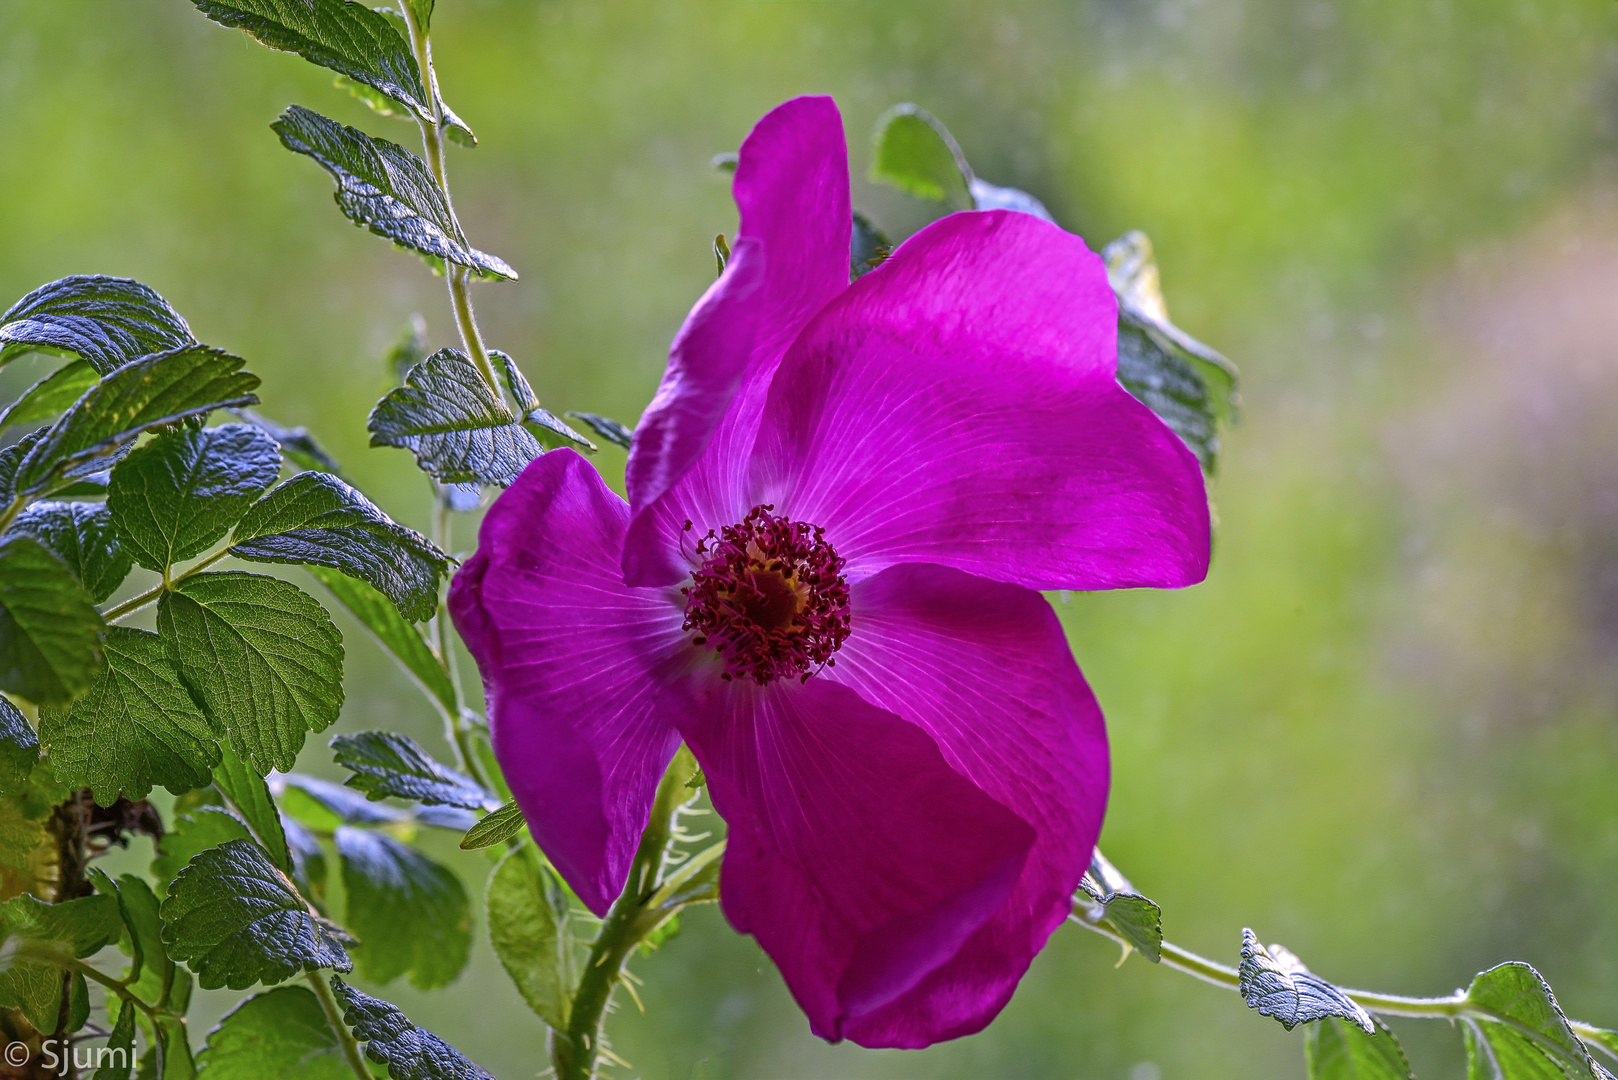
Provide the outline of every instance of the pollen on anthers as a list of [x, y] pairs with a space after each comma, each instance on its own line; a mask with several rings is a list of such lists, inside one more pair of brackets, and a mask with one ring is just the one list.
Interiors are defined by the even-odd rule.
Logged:
[[711, 648], [724, 661], [723, 679], [748, 678], [762, 686], [782, 677], [797, 677], [804, 682], [821, 667], [835, 664], [833, 656], [850, 633], [849, 587], [842, 573], [844, 562], [824, 536], [824, 528], [774, 515], [774, 504], [755, 505], [740, 523], [709, 532], [696, 543], [696, 554], [704, 560], [682, 592], [686, 598], [684, 629], [694, 631], [693, 646]]

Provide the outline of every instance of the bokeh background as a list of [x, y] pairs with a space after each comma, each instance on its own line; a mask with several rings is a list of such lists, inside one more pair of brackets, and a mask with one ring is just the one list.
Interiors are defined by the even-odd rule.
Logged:
[[[476, 291], [486, 337], [518, 358], [547, 404], [634, 419], [653, 392], [672, 333], [713, 274], [712, 236], [735, 228], [725, 180], [708, 166], [778, 100], [804, 91], [836, 94], [848, 126], [858, 205], [896, 236], [937, 212], [864, 182], [872, 120], [895, 101], [917, 101], [950, 124], [983, 177], [1030, 190], [1095, 246], [1134, 227], [1154, 238], [1172, 315], [1241, 364], [1246, 418], [1225, 440], [1214, 567], [1207, 583], [1187, 591], [1053, 597], [1110, 719], [1116, 780], [1103, 848], [1162, 908], [1171, 939], [1232, 962], [1246, 925], [1339, 982], [1407, 993], [1445, 993], [1488, 964], [1515, 957], [1537, 964], [1574, 1016], [1618, 1026], [1618, 149], [1618, 6], [1610, 0], [884, 0], [882, 4], [439, 0], [434, 47], [445, 95], [483, 141], [450, 159], [456, 202], [473, 241], [516, 265], [523, 280]], [[425, 314], [435, 346], [453, 340], [443, 286], [415, 260], [345, 223], [318, 168], [282, 150], [266, 125], [293, 100], [410, 145], [412, 128], [367, 112], [319, 70], [207, 22], [182, 0], [5, 0], [0, 18], [0, 303], [73, 271], [134, 275], [163, 291], [203, 339], [241, 353], [264, 379], [265, 413], [310, 427], [376, 499], [404, 521], [425, 526], [428, 492], [403, 452], [366, 449], [365, 412], [388, 382], [381, 356], [414, 311]], [[610, 1028], [625, 1078], [1104, 1078], [1136, 1080], [1302, 1077], [1301, 1036], [1245, 1010], [1235, 996], [1153, 967], [1074, 927], [1057, 934], [1003, 1015], [986, 1033], [919, 1053], [873, 1052], [815, 1041], [762, 953], [706, 907], [656, 956], [636, 962], [645, 1014], [623, 996]], [[448, 991], [381, 990], [501, 1077], [516, 1080], [544, 1070], [543, 1033], [482, 943], [468, 972]], [[349, 690], [340, 730], [393, 726], [441, 747], [433, 715], [353, 622], [347, 622]], [[1459, 1075], [1459, 1033], [1429, 1021], [1397, 1025], [1420, 1077]], [[489, 863], [444, 843], [439, 854], [478, 889]], [[199, 994], [196, 1041], [231, 998]], [[5, 372], [0, 402], [44, 370], [43, 362]], [[314, 738], [301, 765], [331, 775], [323, 738]], [[608, 447], [600, 468], [621, 477], [623, 454]]]

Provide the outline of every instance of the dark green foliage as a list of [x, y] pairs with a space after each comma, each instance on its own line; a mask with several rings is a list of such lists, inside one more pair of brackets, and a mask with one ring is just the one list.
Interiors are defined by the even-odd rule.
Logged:
[[1368, 1034], [1359, 1025], [1334, 1016], [1329, 1016], [1309, 1024], [1306, 1029], [1305, 1056], [1309, 1080], [1413, 1080], [1408, 1062], [1397, 1039], [1387, 1027], [1378, 1020], [1375, 1034]]
[[508, 853], [492, 872], [486, 891], [486, 913], [491, 943], [495, 952], [530, 1008], [555, 1030], [565, 1031], [577, 977], [568, 927], [569, 908], [566, 891], [553, 871], [543, 864], [533, 845], [524, 845]]
[[434, 116], [409, 44], [384, 14], [351, 0], [193, 0], [204, 15], [225, 26], [241, 29], [271, 48], [299, 54], [307, 60], [377, 90], [431, 123]]
[[457, 708], [454, 688], [439, 657], [418, 630], [403, 618], [393, 604], [369, 585], [324, 567], [310, 566], [308, 570], [356, 617], [399, 662], [425, 692], [449, 715], [454, 716]]
[[1594, 1080], [1598, 1075], [1590, 1053], [1570, 1027], [1548, 984], [1529, 964], [1515, 962], [1498, 965], [1475, 976], [1465, 995], [1470, 1015], [1465, 1025], [1469, 1080], [1563, 1080], [1567, 1078]]
[[460, 847], [466, 850], [477, 850], [501, 844], [518, 834], [527, 824], [516, 803], [512, 801], [505, 804], [481, 819], [469, 830], [460, 842]]
[[348, 935], [309, 910], [289, 878], [274, 867], [259, 846], [247, 840], [231, 840], [201, 852], [178, 874], [161, 906], [164, 939], [172, 956], [187, 963], [197, 975], [201, 987], [243, 989], [257, 982], [276, 983], [298, 972], [329, 968], [346, 972], [353, 966], [344, 947]]
[[389, 598], [406, 618], [417, 622], [430, 618], [437, 609], [439, 583], [452, 561], [425, 536], [397, 524], [359, 492], [328, 472], [303, 472], [277, 487], [249, 510], [236, 527], [231, 554], [250, 561], [311, 564], [330, 567], [367, 582]]
[[74, 275], [43, 285], [23, 297], [0, 318], [0, 365], [19, 353], [37, 349], [77, 354], [103, 376], [138, 357], [195, 344], [187, 324], [158, 293], [136, 280], [95, 275]]
[[252, 834], [246, 823], [235, 814], [221, 807], [198, 807], [177, 818], [159, 842], [160, 855], [151, 863], [151, 871], [159, 884], [159, 891], [166, 893], [168, 885], [196, 854], [231, 840], [252, 840]]
[[[0, 905], [0, 937], [13, 946], [28, 946], [72, 958], [84, 958], [117, 941], [124, 929], [116, 897], [98, 894], [51, 905], [25, 893]], [[19, 1008], [35, 1027], [47, 1032], [56, 1030], [63, 989], [62, 970], [45, 959], [17, 956], [0, 974], [0, 1006]]]
[[518, 274], [501, 259], [470, 247], [451, 211], [448, 200], [421, 160], [400, 146], [333, 121], [300, 106], [292, 104], [272, 126], [288, 149], [312, 158], [329, 172], [337, 185], [335, 198], [344, 215], [380, 236], [425, 255], [467, 267], [480, 276], [515, 280]]
[[341, 1047], [316, 996], [307, 987], [283, 986], [245, 999], [228, 1012], [210, 1032], [196, 1062], [207, 1080], [267, 1080], [272, 1077], [294, 1080], [353, 1080]]
[[293, 865], [282, 820], [264, 778], [228, 746], [222, 748], [221, 761], [214, 771], [215, 784], [249, 825], [254, 835], [276, 866], [285, 872], [292, 872]]
[[971, 205], [968, 189], [971, 173], [959, 148], [946, 128], [929, 113], [913, 104], [906, 103], [892, 107], [878, 118], [873, 135], [873, 153], [869, 176], [873, 181], [888, 184], [919, 198], [949, 202], [964, 208]]
[[1079, 895], [1074, 899], [1085, 908], [1084, 915], [1090, 921], [1102, 924], [1122, 937], [1136, 950], [1153, 963], [1160, 962], [1162, 941], [1161, 912], [1159, 905], [1145, 897], [1130, 891], [1108, 892], [1096, 885], [1088, 874], [1081, 882]]
[[317, 778], [290, 772], [281, 778], [284, 785], [279, 797], [282, 808], [288, 815], [317, 832], [331, 833], [343, 825], [388, 825], [406, 821], [409, 815], [399, 808], [371, 801], [352, 789]]
[[119, 794], [143, 799], [157, 783], [176, 793], [208, 784], [220, 750], [207, 721], [186, 689], [157, 634], [125, 627], [112, 627], [105, 638], [105, 661], [86, 693], [70, 706], [41, 706], [40, 737], [57, 779], [74, 787], [90, 787], [99, 805], [110, 805]]
[[416, 1026], [395, 1006], [354, 989], [333, 975], [331, 985], [344, 1012], [344, 1019], [357, 1038], [365, 1042], [367, 1057], [386, 1066], [391, 1080], [495, 1080], [492, 1076], [434, 1034]]
[[335, 838], [347, 900], [344, 923], [360, 940], [353, 954], [364, 977], [382, 984], [406, 973], [413, 986], [423, 989], [445, 986], [457, 977], [467, 961], [471, 944], [470, 904], [464, 887], [454, 873], [389, 835], [344, 826], [336, 829]]
[[1370, 1015], [1337, 987], [1314, 975], [1289, 951], [1278, 946], [1264, 947], [1250, 929], [1244, 929], [1239, 969], [1241, 993], [1247, 1005], [1263, 1015], [1273, 1017], [1289, 1030], [1298, 1024], [1333, 1016], [1346, 1018], [1370, 1035], [1377, 1029]]
[[34, 442], [17, 465], [13, 483], [16, 494], [37, 496], [111, 465], [147, 429], [206, 414], [217, 408], [254, 404], [259, 399], [251, 392], [260, 384], [257, 376], [241, 371], [242, 359], [205, 346], [192, 346], [139, 359], [106, 376]]
[[439, 763], [412, 739], [396, 732], [372, 731], [335, 737], [331, 742], [335, 763], [352, 770], [346, 785], [364, 792], [373, 800], [390, 796], [430, 804], [439, 804], [482, 810], [490, 804], [492, 798], [476, 781]]
[[535, 437], [519, 423], [517, 415], [484, 381], [465, 353], [448, 348], [440, 350], [409, 371], [404, 385], [391, 391], [373, 408], [367, 423], [372, 446], [392, 446], [411, 450], [422, 470], [444, 483], [477, 481], [506, 487], [543, 449]]
[[83, 586], [64, 563], [32, 536], [15, 532], [0, 539], [0, 688], [41, 704], [67, 703], [90, 686], [99, 662], [105, 625]]
[[856, 280], [880, 264], [892, 251], [894, 246], [890, 239], [862, 213], [856, 210], [853, 214], [853, 225], [851, 239], [851, 262], [850, 279]]
[[221, 539], [262, 492], [275, 482], [281, 469], [278, 444], [257, 427], [233, 422], [219, 427], [168, 432], [132, 452], [112, 470], [106, 501], [124, 548], [143, 566], [161, 572], [171, 565], [201, 553]]
[[633, 433], [632, 429], [616, 420], [593, 413], [570, 411], [565, 415], [579, 420], [588, 426], [601, 438], [627, 450], [631, 447]]
[[135, 1061], [135, 1039], [137, 1008], [124, 1002], [119, 1008], [121, 999], [109, 996], [108, 1005], [109, 1013], [116, 1008], [117, 1017], [106, 1045], [108, 1054], [97, 1059], [103, 1062], [93, 1075], [90, 1080], [128, 1080]]
[[20, 792], [39, 760], [39, 747], [37, 735], [23, 713], [4, 696], [0, 696], [0, 798], [9, 797]]
[[60, 559], [80, 582], [96, 603], [104, 602], [119, 586], [132, 568], [133, 560], [121, 547], [106, 503], [62, 502], [35, 503], [19, 516], [12, 527], [16, 532], [31, 535]]
[[86, 391], [98, 381], [99, 375], [87, 361], [76, 359], [63, 365], [33, 385], [0, 414], [0, 429], [15, 425], [30, 425], [51, 419], [67, 409]]
[[261, 773], [291, 768], [308, 731], [321, 731], [335, 721], [343, 700], [341, 635], [317, 601], [287, 581], [243, 572], [202, 573], [179, 581], [160, 600], [157, 623], [168, 655], [218, 731], [229, 731], [233, 747]]
[[286, 459], [301, 469], [316, 470], [339, 474], [340, 470], [336, 462], [316, 441], [306, 428], [301, 426], [288, 428], [279, 424], [250, 409], [242, 408], [230, 410], [237, 418], [260, 429], [276, 441]]

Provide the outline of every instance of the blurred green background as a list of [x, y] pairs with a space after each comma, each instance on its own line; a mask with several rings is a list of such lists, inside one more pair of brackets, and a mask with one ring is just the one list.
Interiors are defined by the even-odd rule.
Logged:
[[[863, 182], [871, 123], [887, 105], [912, 99], [946, 120], [986, 179], [1029, 189], [1094, 246], [1137, 226], [1154, 238], [1174, 318], [1243, 366], [1245, 409], [1215, 484], [1219, 527], [1211, 578], [1191, 591], [1053, 597], [1110, 719], [1116, 781], [1103, 848], [1163, 910], [1171, 939], [1233, 963], [1243, 925], [1288, 946], [1329, 979], [1388, 991], [1442, 994], [1508, 957], [1537, 964], [1574, 1016], [1618, 1026], [1618, 100], [1618, 6], [1610, 0], [1084, 0], [1069, 2], [725, 3], [438, 0], [434, 51], [445, 96], [482, 138], [477, 150], [450, 149], [455, 198], [472, 241], [516, 265], [523, 280], [476, 291], [487, 338], [519, 360], [547, 404], [635, 419], [656, 385], [671, 334], [713, 275], [712, 235], [735, 228], [726, 182], [707, 165], [774, 103], [803, 91], [835, 94], [849, 129], [857, 204], [896, 236], [922, 225], [932, 209]], [[0, 18], [0, 303], [74, 271], [137, 276], [165, 293], [204, 340], [239, 352], [263, 378], [266, 414], [310, 427], [374, 497], [407, 523], [424, 526], [429, 494], [403, 452], [367, 449], [363, 418], [389, 378], [380, 358], [413, 311], [425, 314], [436, 346], [453, 340], [442, 281], [340, 217], [317, 167], [282, 150], [266, 125], [293, 100], [410, 145], [412, 128], [367, 112], [319, 70], [207, 22], [182, 0], [5, 0]], [[1130, 958], [1076, 928], [1059, 932], [1001, 1018], [984, 1034], [922, 1052], [871, 1052], [814, 1041], [764, 956], [706, 907], [656, 956], [636, 962], [645, 1015], [623, 994], [610, 1028], [625, 1078], [1105, 1078], [1137, 1080], [1301, 1077], [1301, 1041], [1223, 992]], [[427, 995], [396, 984], [382, 991], [505, 1080], [544, 1070], [543, 1032], [482, 944], [459, 984]], [[433, 714], [350, 620], [344, 730], [394, 726], [439, 747]], [[1459, 1033], [1429, 1021], [1398, 1025], [1420, 1077], [1459, 1075]], [[437, 853], [479, 888], [488, 862], [442, 843]], [[199, 994], [195, 1041], [232, 997]], [[42, 362], [6, 370], [0, 402], [45, 369]], [[301, 765], [331, 776], [323, 738], [313, 738]], [[610, 447], [598, 460], [616, 479], [624, 456]]]

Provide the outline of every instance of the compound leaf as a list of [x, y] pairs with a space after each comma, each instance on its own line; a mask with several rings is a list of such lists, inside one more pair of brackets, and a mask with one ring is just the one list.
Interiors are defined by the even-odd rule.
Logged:
[[206, 1080], [263, 1080], [267, 1077], [294, 1077], [300, 1080], [353, 1080], [342, 1049], [316, 996], [307, 988], [295, 985], [280, 987], [242, 1000], [209, 1031], [197, 1063]]
[[42, 705], [68, 702], [91, 686], [100, 660], [105, 623], [88, 594], [67, 565], [32, 536], [15, 532], [0, 539], [0, 688]]
[[405, 106], [430, 123], [434, 118], [410, 45], [384, 14], [351, 0], [193, 0], [204, 15], [222, 25], [243, 30], [270, 48], [295, 53], [315, 64], [370, 87]]
[[38, 349], [76, 354], [103, 375], [139, 357], [196, 343], [186, 323], [158, 293], [136, 280], [96, 275], [74, 275], [43, 285], [23, 297], [0, 318], [0, 365], [19, 353]]
[[37, 495], [110, 466], [147, 429], [203, 415], [215, 409], [256, 403], [257, 376], [241, 371], [241, 358], [204, 346], [191, 346], [137, 359], [105, 377], [36, 440], [18, 462], [12, 484], [16, 494]]
[[565, 1031], [576, 978], [567, 924], [569, 908], [566, 893], [553, 872], [542, 864], [533, 845], [524, 845], [508, 853], [493, 870], [486, 891], [487, 916], [491, 945], [529, 1007], [554, 1030]]
[[492, 798], [476, 781], [439, 763], [411, 738], [394, 732], [370, 731], [336, 737], [331, 742], [335, 763], [352, 770], [346, 785], [364, 792], [373, 800], [390, 796], [430, 804], [441, 804], [476, 810], [487, 806]]
[[122, 548], [112, 523], [110, 511], [105, 503], [62, 502], [35, 503], [17, 517], [13, 527], [16, 532], [31, 535], [62, 561], [84, 587], [96, 604], [105, 601], [120, 585], [132, 567], [133, 559]]
[[324, 567], [312, 565], [307, 568], [377, 639], [449, 716], [455, 716], [459, 708], [453, 684], [438, 656], [416, 627], [407, 622], [393, 603], [369, 585]]
[[464, 353], [447, 347], [438, 351], [410, 370], [403, 385], [391, 391], [376, 404], [367, 420], [371, 446], [392, 446], [411, 450], [421, 470], [445, 483], [478, 481], [505, 487], [543, 450], [536, 438], [520, 424], [515, 413], [485, 382]]
[[1413, 1080], [1409, 1064], [1397, 1039], [1385, 1025], [1376, 1020], [1376, 1033], [1369, 1034], [1356, 1024], [1335, 1016], [1328, 1016], [1310, 1024], [1306, 1029], [1305, 1054], [1308, 1080]]
[[0, 414], [0, 428], [16, 425], [31, 425], [53, 418], [69, 407], [99, 380], [99, 374], [87, 361], [76, 359], [61, 366], [28, 389]]
[[175, 878], [161, 907], [164, 940], [172, 956], [187, 963], [197, 975], [202, 988], [244, 989], [256, 982], [274, 984], [298, 972], [329, 968], [345, 972], [353, 967], [344, 946], [351, 941], [341, 929], [312, 914], [289, 878], [274, 867], [258, 845], [238, 838], [200, 852]]
[[890, 185], [921, 199], [949, 202], [961, 207], [972, 206], [968, 187], [973, 176], [956, 142], [944, 126], [929, 113], [914, 104], [905, 103], [890, 108], [878, 118], [873, 135], [873, 155], [869, 174], [872, 181]]
[[231, 570], [183, 578], [159, 600], [158, 627], [168, 653], [217, 730], [229, 732], [233, 747], [260, 772], [291, 769], [308, 730], [321, 731], [335, 721], [344, 698], [342, 676], [344, 652], [340, 633], [319, 603], [288, 581]]
[[240, 558], [253, 561], [327, 566], [364, 581], [388, 597], [406, 618], [419, 622], [429, 618], [437, 611], [439, 584], [452, 560], [426, 537], [395, 522], [356, 490], [327, 472], [302, 472], [277, 487], [251, 508], [236, 526], [231, 553]]
[[201, 553], [223, 537], [261, 493], [277, 480], [280, 469], [280, 448], [270, 436], [252, 425], [234, 423], [212, 428], [184, 429], [165, 434], [130, 453], [112, 471], [106, 500], [123, 546], [141, 565], [157, 571]]
[[1244, 929], [1239, 969], [1239, 989], [1247, 1005], [1264, 1015], [1273, 1017], [1289, 1030], [1298, 1024], [1334, 1015], [1349, 1020], [1369, 1034], [1375, 1033], [1375, 1025], [1370, 1015], [1339, 988], [1312, 974], [1293, 953], [1279, 946], [1264, 947], [1250, 929]]
[[105, 662], [83, 696], [68, 706], [45, 705], [40, 709], [40, 737], [57, 779], [72, 786], [91, 788], [99, 805], [110, 805], [120, 793], [132, 799], [143, 799], [157, 783], [177, 793], [208, 784], [220, 750], [204, 716], [187, 691], [157, 634], [126, 627], [111, 627], [104, 643]]
[[464, 887], [453, 872], [389, 835], [345, 826], [337, 828], [335, 838], [347, 900], [345, 924], [361, 939], [354, 956], [364, 977], [382, 984], [407, 973], [413, 986], [423, 989], [445, 986], [457, 977], [468, 959], [471, 941], [469, 900]]
[[352, 988], [334, 975], [331, 986], [344, 1011], [344, 1019], [357, 1038], [367, 1043], [366, 1053], [372, 1060], [385, 1065], [392, 1080], [495, 1080], [492, 1076], [434, 1034], [413, 1024], [398, 1007]]
[[481, 276], [516, 280], [517, 274], [505, 261], [471, 247], [455, 219], [446, 196], [421, 160], [393, 142], [371, 136], [296, 105], [289, 106], [272, 126], [288, 150], [311, 157], [329, 172], [337, 186], [335, 198], [344, 215], [376, 234], [425, 255], [466, 267]]
[[1547, 983], [1529, 964], [1511, 961], [1477, 974], [1466, 992], [1466, 1038], [1469, 1080], [1566, 1080], [1593, 1080], [1600, 1075], [1585, 1045], [1572, 1030]]

